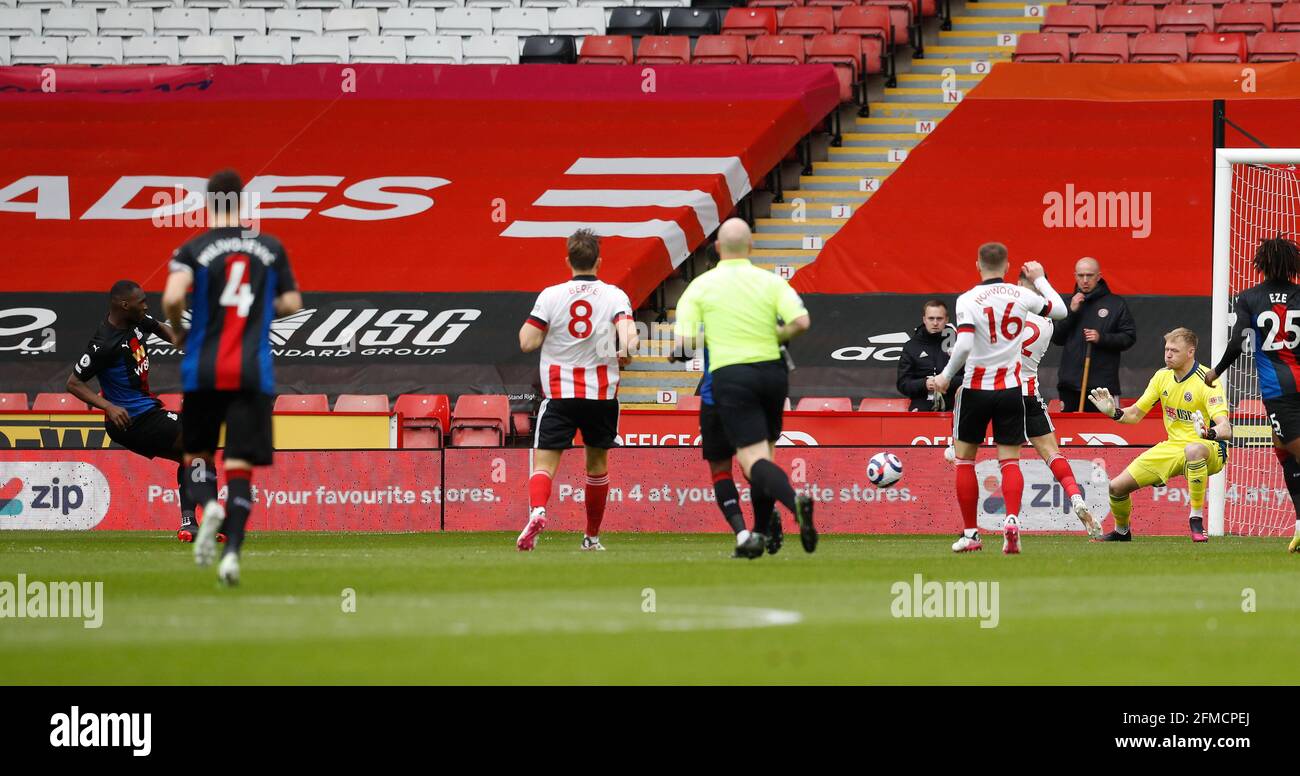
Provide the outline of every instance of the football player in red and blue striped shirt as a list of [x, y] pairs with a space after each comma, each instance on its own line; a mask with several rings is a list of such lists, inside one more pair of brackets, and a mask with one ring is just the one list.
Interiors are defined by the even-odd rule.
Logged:
[[[224, 584], [236, 584], [245, 525], [252, 507], [251, 467], [273, 462], [272, 415], [275, 390], [269, 335], [271, 320], [301, 310], [301, 300], [285, 250], [275, 237], [246, 230], [241, 224], [242, 179], [232, 170], [215, 173], [208, 181], [207, 208], [210, 229], [180, 246], [173, 255], [162, 305], [174, 329], [180, 332], [186, 293], [191, 291], [191, 322], [181, 366], [181, 380], [185, 395], [182, 414], [182, 443], [187, 467], [195, 458], [206, 462], [191, 474], [190, 490], [203, 515], [195, 547], [195, 562], [206, 567], [216, 558], [216, 533], [224, 523], [228, 541], [217, 575]], [[228, 481], [228, 510], [218, 502], [214, 457], [222, 424], [227, 428], [224, 465]]]

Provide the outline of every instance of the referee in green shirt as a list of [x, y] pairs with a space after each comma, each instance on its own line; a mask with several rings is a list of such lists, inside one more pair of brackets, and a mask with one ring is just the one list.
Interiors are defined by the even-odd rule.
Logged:
[[745, 221], [733, 217], [720, 226], [716, 245], [720, 259], [716, 267], [693, 280], [677, 303], [675, 353], [684, 353], [708, 346], [714, 403], [744, 474], [751, 484], [755, 529], [737, 534], [736, 557], [756, 558], [763, 553], [774, 503], [779, 502], [792, 512], [799, 526], [804, 550], [814, 552], [817, 541], [811, 497], [796, 495], [786, 473], [773, 462], [774, 446], [781, 433], [784, 404], [788, 393], [788, 371], [779, 351], [782, 344], [810, 328], [810, 317], [797, 293], [782, 278], [749, 263], [753, 235]]

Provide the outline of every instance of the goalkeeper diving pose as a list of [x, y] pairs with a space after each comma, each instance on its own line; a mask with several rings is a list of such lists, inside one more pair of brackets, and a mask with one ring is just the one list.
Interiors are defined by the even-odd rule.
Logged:
[[1099, 410], [1122, 424], [1135, 424], [1141, 421], [1157, 402], [1161, 404], [1168, 438], [1143, 453], [1109, 483], [1110, 504], [1116, 528], [1095, 541], [1130, 541], [1131, 494], [1140, 488], [1164, 484], [1178, 475], [1185, 474], [1189, 488], [1191, 538], [1195, 542], [1206, 542], [1203, 512], [1208, 477], [1222, 470], [1227, 460], [1227, 440], [1231, 438], [1228, 407], [1222, 387], [1206, 384], [1207, 370], [1194, 360], [1198, 337], [1190, 329], [1178, 328], [1165, 335], [1164, 356], [1166, 367], [1156, 373], [1135, 405], [1120, 410], [1108, 389], [1098, 388], [1090, 392], [1090, 397]]
[[1252, 263], [1265, 281], [1239, 293], [1235, 305], [1235, 324], [1224, 355], [1206, 377], [1206, 383], [1211, 386], [1248, 348], [1254, 356], [1261, 396], [1272, 426], [1275, 450], [1284, 472], [1284, 480], [1297, 514], [1295, 533], [1289, 544], [1289, 552], [1300, 553], [1300, 360], [1300, 328], [1296, 325], [1300, 315], [1300, 287], [1295, 281], [1300, 274], [1300, 251], [1295, 242], [1280, 236], [1260, 242]]

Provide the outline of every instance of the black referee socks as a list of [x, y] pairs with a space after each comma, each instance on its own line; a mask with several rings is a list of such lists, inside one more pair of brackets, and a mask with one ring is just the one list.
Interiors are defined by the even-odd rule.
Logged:
[[191, 462], [188, 473], [188, 487], [190, 498], [193, 504], [201, 506], [217, 499], [217, 475], [211, 463], [201, 459], [196, 459]]
[[734, 481], [729, 474], [715, 476], [713, 484], [717, 503], [724, 516], [735, 534], [745, 529], [743, 514], [739, 501], [739, 493]]
[[[795, 502], [795, 493], [785, 472], [773, 462], [765, 459], [760, 459], [752, 465], [750, 472], [750, 480], [754, 488], [758, 489], [783, 505], [794, 515], [796, 509]], [[768, 515], [762, 518], [764, 522], [771, 517], [768, 509]], [[756, 514], [756, 524], [761, 516]]]
[[195, 520], [195, 501], [186, 480], [187, 468], [182, 464], [178, 464], [177, 473], [177, 479], [181, 513], [181, 521], [182, 527], [194, 525]]
[[228, 484], [227, 515], [223, 527], [227, 537], [226, 553], [238, 553], [241, 549], [245, 534], [245, 527], [252, 508], [251, 470], [228, 470]]

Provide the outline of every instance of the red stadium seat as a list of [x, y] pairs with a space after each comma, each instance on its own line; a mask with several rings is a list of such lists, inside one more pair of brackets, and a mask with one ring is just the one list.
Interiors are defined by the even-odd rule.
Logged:
[[750, 64], [805, 64], [805, 50], [803, 40], [800, 36], [762, 36], [754, 39], [750, 60]]
[[1211, 5], [1217, 7], [1223, 6], [1229, 0], [1185, 0], [1188, 4]]
[[23, 412], [28, 410], [28, 399], [26, 393], [0, 393], [0, 412]]
[[446, 395], [405, 394], [398, 396], [393, 410], [401, 416], [403, 439], [403, 446], [410, 448], [439, 448], [443, 446], [443, 438], [450, 426], [450, 402]]
[[1218, 13], [1216, 31], [1222, 33], [1230, 33], [1237, 32], [1251, 34], [1273, 30], [1274, 24], [1272, 7], [1269, 3], [1247, 2], [1225, 5]]
[[692, 411], [698, 411], [702, 403], [702, 398], [698, 395], [679, 395], [676, 407], [677, 410]]
[[865, 0], [862, 5], [884, 7], [888, 10], [893, 28], [894, 42], [896, 46], [910, 41], [910, 29], [916, 22], [916, 15], [915, 4], [909, 0]]
[[853, 409], [851, 399], [844, 397], [805, 397], [800, 399], [796, 406], [796, 411], [827, 412], [851, 412]]
[[1300, 32], [1300, 2], [1289, 2], [1276, 9], [1275, 20], [1275, 31], [1280, 32]]
[[388, 395], [380, 394], [367, 395], [355, 394], [342, 394], [335, 401], [334, 412], [342, 412], [389, 413]]
[[1129, 56], [1128, 36], [1103, 33], [1083, 33], [1076, 40], [1075, 52], [1072, 61], [1078, 63], [1123, 63], [1128, 62]]
[[837, 9], [849, 7], [855, 7], [857, 0], [807, 0], [806, 5], [809, 7], [828, 7], [833, 9]]
[[1156, 31], [1156, 13], [1154, 8], [1150, 6], [1132, 6], [1112, 5], [1103, 9], [1100, 21], [1100, 31], [1104, 33], [1123, 34], [1135, 34], [1152, 32]]
[[1098, 25], [1096, 8], [1089, 6], [1048, 6], [1043, 23], [1040, 29], [1041, 33], [1063, 33], [1071, 36], [1089, 32], [1096, 32]]
[[781, 36], [813, 36], [821, 34], [829, 34], [834, 32], [835, 23], [833, 9], [824, 7], [798, 7], [787, 10], [779, 23], [778, 31]]
[[183, 403], [183, 394], [177, 393], [168, 393], [166, 394], [158, 394], [157, 397], [163, 404], [163, 408], [168, 411], [175, 412], [181, 412]]
[[523, 411], [512, 412], [510, 417], [513, 435], [517, 437], [529, 437], [532, 433], [532, 425], [530, 413]]
[[1063, 33], [1031, 33], [1018, 36], [1016, 48], [1012, 55], [1013, 62], [1060, 63], [1070, 62], [1070, 45], [1068, 36]]
[[1157, 11], [1157, 31], [1163, 33], [1175, 33], [1194, 34], [1214, 31], [1214, 12], [1212, 7], [1204, 5], [1171, 4]]
[[804, 0], [751, 0], [747, 5], [751, 8], [764, 8], [783, 9], [795, 6], [800, 6], [804, 4]]
[[453, 411], [450, 430], [452, 445], [458, 447], [500, 446], [505, 444], [509, 426], [509, 403], [507, 397], [502, 395], [461, 395], [457, 400]]
[[[1123, 5], [1126, 3], [1122, 0], [1068, 0], [1067, 5], [1074, 6], [1091, 6], [1099, 8], [1111, 5]], [[1132, 2], [1129, 4], [1138, 4], [1140, 3]], [[1161, 4], [1159, 1], [1152, 4]], [[1161, 0], [1166, 3], [1169, 0]]]
[[689, 64], [691, 60], [690, 41], [687, 36], [646, 36], [641, 39], [637, 52], [636, 62], [640, 64], [655, 65], [662, 65]]
[[748, 47], [743, 37], [732, 35], [707, 35], [698, 37], [692, 58], [692, 64], [712, 64], [716, 65], [745, 64], [749, 61]]
[[1187, 36], [1179, 33], [1146, 33], [1135, 36], [1132, 42], [1132, 54], [1129, 61], [1135, 63], [1182, 63], [1187, 61]]
[[888, 45], [891, 26], [888, 8], [877, 6], [855, 6], [847, 7], [840, 11], [836, 28], [837, 32], [877, 38], [884, 44]]
[[1246, 37], [1241, 33], [1201, 33], [1194, 37], [1189, 48], [1189, 62], [1214, 62], [1241, 63], [1246, 61], [1248, 55]]
[[775, 34], [777, 29], [777, 11], [773, 8], [730, 8], [724, 18], [721, 31], [725, 35], [741, 35], [747, 37], [753, 37], [766, 34]]
[[810, 64], [833, 64], [840, 83], [840, 102], [856, 102], [860, 63], [862, 56], [861, 39], [853, 35], [819, 35], [812, 39], [806, 61]]
[[1249, 61], [1258, 63], [1273, 62], [1292, 62], [1300, 60], [1300, 32], [1261, 32], [1255, 36], [1251, 49]]
[[1129, 0], [1123, 4], [1134, 5], [1144, 5], [1153, 6], [1159, 8], [1167, 5], [1173, 0]]
[[67, 393], [38, 393], [33, 401], [32, 410], [39, 412], [87, 412], [91, 409], [86, 403]]
[[860, 403], [858, 407], [858, 412], [907, 412], [910, 408], [910, 400], [903, 398], [864, 398]]
[[1266, 417], [1268, 414], [1262, 401], [1258, 399], [1243, 399], [1237, 405], [1233, 414], [1239, 415], [1256, 416]]
[[277, 397], [274, 406], [274, 413], [306, 413], [329, 412], [329, 403], [326, 394], [286, 394]]
[[632, 64], [634, 58], [632, 40], [631, 36], [587, 36], [583, 41], [578, 60], [578, 64]]

